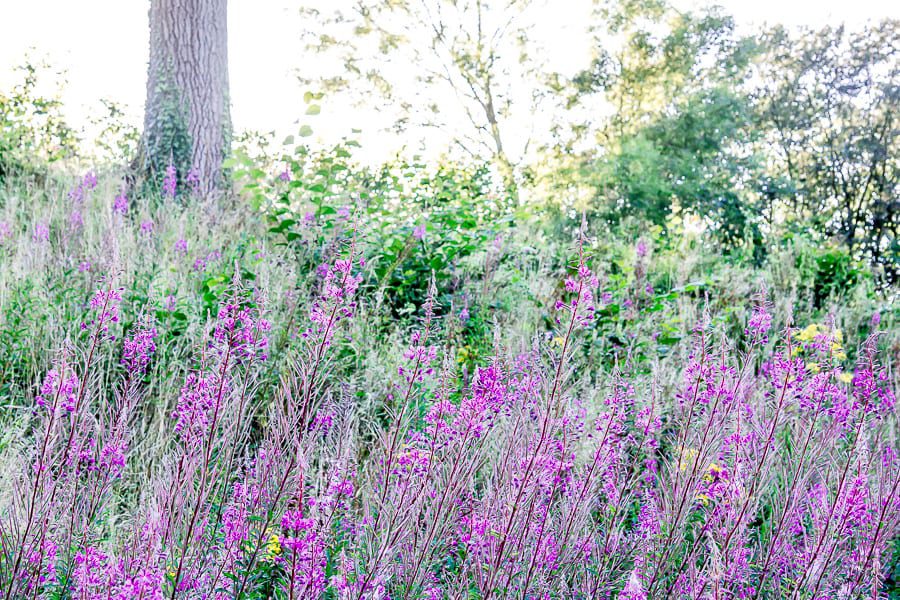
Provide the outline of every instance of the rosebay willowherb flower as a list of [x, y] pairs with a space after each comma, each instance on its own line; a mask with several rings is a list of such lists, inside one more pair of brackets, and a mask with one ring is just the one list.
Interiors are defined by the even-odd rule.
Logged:
[[177, 190], [177, 172], [175, 166], [170, 163], [165, 169], [162, 186], [163, 195], [171, 198], [175, 197]]
[[[5, 454], [2, 484], [12, 492], [0, 494], [0, 595], [4, 598], [321, 598], [325, 599], [544, 598], [578, 599], [873, 598], [881, 594], [900, 525], [900, 453], [897, 446], [896, 373], [882, 342], [890, 323], [866, 316], [858, 349], [833, 317], [823, 323], [783, 324], [772, 289], [759, 292], [723, 321], [699, 304], [682, 330], [689, 333], [665, 359], [641, 360], [636, 346], [607, 368], [588, 364], [597, 346], [613, 342], [599, 328], [614, 310], [651, 308], [661, 283], [649, 275], [655, 249], [639, 242], [635, 278], [615, 293], [599, 291], [601, 278], [583, 252], [559, 276], [556, 298], [541, 302], [547, 313], [531, 344], [502, 330], [471, 368], [458, 358], [455, 335], [484, 326], [489, 300], [468, 289], [445, 306], [435, 277], [402, 331], [389, 334], [391, 357], [366, 370], [375, 353], [369, 345], [386, 320], [368, 302], [369, 286], [383, 285], [361, 259], [366, 246], [355, 234], [304, 264], [320, 265], [291, 285], [289, 319], [269, 307], [266, 293], [284, 292], [264, 277], [248, 276], [238, 261], [231, 284], [218, 270], [234, 258], [226, 246], [203, 258], [204, 278], [174, 267], [167, 279], [105, 281], [93, 292], [80, 289], [78, 321], [41, 371], [29, 376], [27, 402]], [[202, 298], [203, 316], [185, 315]], [[114, 229], [131, 228], [143, 227], [122, 218]], [[151, 310], [144, 298], [163, 293]], [[614, 335], [629, 340], [631, 324]], [[177, 239], [172, 231], [159, 231], [160, 239]], [[495, 327], [509, 327], [500, 314]]]
[[123, 215], [127, 214], [129, 205], [127, 195], [123, 192], [121, 192], [115, 196], [112, 207], [113, 212], [118, 214]]

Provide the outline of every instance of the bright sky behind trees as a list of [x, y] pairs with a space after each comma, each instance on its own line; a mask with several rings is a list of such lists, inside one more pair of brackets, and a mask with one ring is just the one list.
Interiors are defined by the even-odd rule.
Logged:
[[[36, 60], [46, 60], [54, 69], [66, 71], [62, 94], [66, 114], [75, 128], [87, 127], [87, 140], [91, 138], [90, 120], [102, 114], [101, 98], [112, 100], [125, 106], [127, 121], [140, 126], [145, 90], [148, 33], [147, 0], [31, 0], [7, 3], [0, 27], [0, 89], [9, 87], [17, 79], [13, 69], [29, 56]], [[276, 131], [280, 136], [295, 132], [304, 112], [303, 95], [307, 89], [297, 81], [297, 73], [312, 61], [321, 61], [322, 57], [304, 51], [300, 37], [302, 26], [298, 0], [232, 0], [229, 4], [229, 53], [233, 120], [236, 130]], [[719, 0], [729, 14], [734, 15], [741, 30], [749, 32], [762, 23], [815, 27], [844, 22], [852, 27], [886, 17], [900, 17], [900, 4], [875, 0], [755, 0]], [[591, 40], [584, 29], [591, 0], [534, 0], [543, 13], [541, 30], [535, 33], [549, 53], [549, 65], [567, 75], [583, 67], [590, 58]], [[406, 140], [398, 139], [387, 145], [368, 128], [373, 116], [337, 103], [324, 102], [322, 114], [304, 121], [310, 123], [319, 137], [330, 141], [350, 133], [352, 127], [364, 128], [362, 142], [367, 151], [378, 154], [393, 151]], [[700, 0], [678, 0], [675, 5], [685, 8], [706, 4]], [[45, 80], [43, 84], [49, 86], [56, 82]]]

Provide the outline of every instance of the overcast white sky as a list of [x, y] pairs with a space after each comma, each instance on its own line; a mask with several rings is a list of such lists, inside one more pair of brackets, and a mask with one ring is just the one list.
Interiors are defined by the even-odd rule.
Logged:
[[[78, 127], [85, 125], [91, 115], [101, 113], [100, 98], [106, 98], [125, 104], [131, 121], [139, 125], [144, 98], [148, 39], [147, 13], [150, 0], [11, 0], [4, 3], [0, 25], [0, 89], [6, 89], [13, 80], [13, 67], [22, 63], [26, 53], [48, 60], [53, 66], [68, 73], [63, 96], [69, 120]], [[233, 120], [237, 129], [276, 130], [281, 134], [296, 131], [295, 121], [304, 113], [302, 98], [304, 90], [296, 81], [295, 70], [303, 68], [304, 57], [299, 39], [300, 17], [297, 8], [303, 0], [229, 0], [229, 52]], [[900, 2], [885, 0], [719, 0], [746, 32], [763, 23], [818, 26], [828, 23], [845, 22], [852, 26], [886, 17], [900, 17]], [[591, 0], [549, 0], [551, 8], [543, 20], [544, 36], [553, 40], [551, 61], [560, 69], [579, 63], [591, 50], [581, 28]], [[327, 137], [348, 133], [351, 126], [361, 126], [346, 114], [335, 114], [326, 107], [312, 124], [317, 133]], [[703, 4], [698, 0], [677, 0], [679, 6], [686, 7]]]

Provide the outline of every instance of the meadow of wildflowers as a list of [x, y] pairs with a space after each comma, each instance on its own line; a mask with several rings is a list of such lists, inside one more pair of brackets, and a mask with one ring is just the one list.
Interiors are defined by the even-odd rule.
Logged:
[[[723, 276], [719, 285], [690, 286], [686, 255], [657, 256], [646, 238], [629, 245], [617, 267], [584, 227], [575, 227], [554, 265], [510, 233], [474, 257], [447, 291], [433, 272], [413, 310], [401, 318], [386, 308], [373, 268], [375, 226], [360, 208], [307, 213], [291, 246], [259, 225], [263, 218], [242, 204], [186, 202], [192, 180], [168, 169], [157, 196], [129, 198], [114, 178], [86, 174], [66, 193], [55, 184], [6, 188], [0, 235], [3, 370], [0, 451], [0, 598], [257, 598], [408, 599], [593, 598], [789, 599], [881, 598], [891, 587], [900, 515], [900, 445], [898, 441], [896, 313], [850, 298], [815, 314], [774, 270]], [[434, 243], [441, 227], [409, 222], [409, 256]], [[273, 185], [289, 185], [287, 171], [272, 176]]]

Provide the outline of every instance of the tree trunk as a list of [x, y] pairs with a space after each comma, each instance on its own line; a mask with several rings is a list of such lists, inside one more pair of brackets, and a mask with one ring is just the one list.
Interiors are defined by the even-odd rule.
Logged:
[[[229, 149], [231, 130], [228, 89], [226, 0], [151, 0], [149, 17], [150, 27], [150, 46], [143, 139], [137, 164], [141, 172], [158, 186], [167, 165], [175, 165], [180, 182], [187, 182], [198, 193], [206, 196], [223, 186], [222, 162]], [[193, 168], [193, 177], [187, 177]]]

